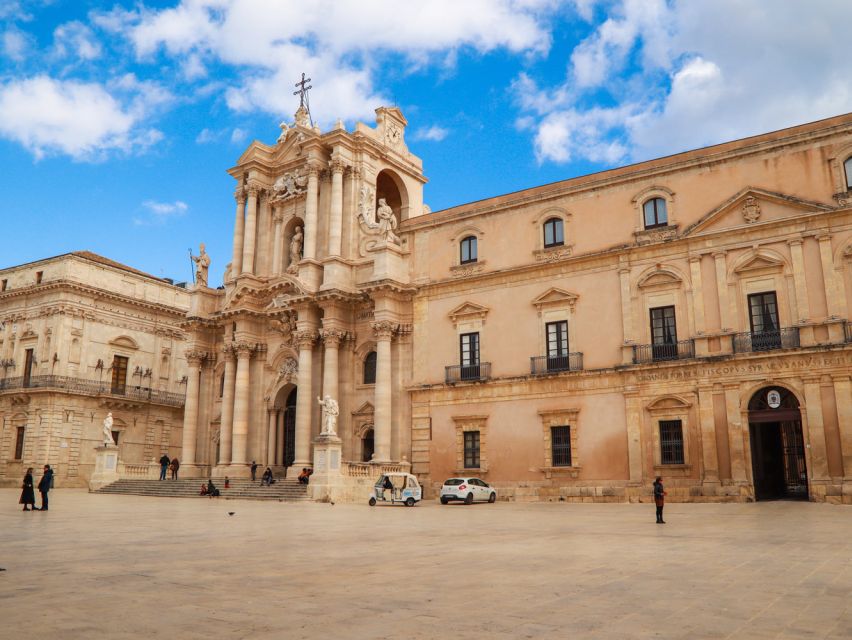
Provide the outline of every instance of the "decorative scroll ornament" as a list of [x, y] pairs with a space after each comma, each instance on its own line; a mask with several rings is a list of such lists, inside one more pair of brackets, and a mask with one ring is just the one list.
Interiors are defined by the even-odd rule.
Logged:
[[220, 441], [220, 429], [216, 428], [217, 429], [212, 429], [210, 433], [210, 437], [211, 441], [215, 444], [218, 444]]
[[359, 202], [359, 209], [358, 218], [362, 232], [366, 235], [376, 238], [370, 243], [376, 245], [380, 240], [387, 244], [393, 244], [399, 246], [401, 242], [400, 238], [394, 233], [399, 225], [393, 211], [384, 198], [379, 198], [378, 204], [374, 209], [373, 202], [373, 189], [367, 185], [361, 187]]
[[755, 222], [761, 217], [761, 211], [759, 203], [753, 196], [747, 196], [742, 206], [742, 214], [745, 221], [750, 224]]
[[272, 188], [273, 196], [271, 200], [274, 202], [280, 202], [289, 200], [305, 194], [309, 177], [298, 170], [296, 171], [285, 173], [275, 181]]
[[279, 369], [278, 376], [281, 379], [291, 382], [298, 377], [298, 361], [291, 357], [286, 359]]
[[358, 215], [359, 221], [369, 229], [377, 229], [379, 225], [376, 221], [375, 216], [374, 191], [372, 187], [365, 184], [360, 189], [358, 208]]

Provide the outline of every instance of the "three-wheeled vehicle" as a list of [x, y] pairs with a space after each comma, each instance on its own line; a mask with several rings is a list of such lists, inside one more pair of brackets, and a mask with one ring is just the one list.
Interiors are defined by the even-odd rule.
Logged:
[[374, 506], [379, 502], [394, 504], [403, 504], [410, 507], [414, 505], [422, 499], [422, 489], [414, 475], [402, 472], [390, 472], [380, 476], [374, 486], [369, 499], [369, 505]]

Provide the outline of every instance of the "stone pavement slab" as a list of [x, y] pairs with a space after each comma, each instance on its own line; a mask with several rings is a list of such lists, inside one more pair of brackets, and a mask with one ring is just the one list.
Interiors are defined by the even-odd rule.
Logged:
[[140, 637], [281, 639], [474, 638], [692, 638], [852, 638], [852, 507], [790, 502], [746, 504], [675, 504], [666, 507], [667, 525], [655, 525], [653, 504], [541, 504], [447, 505], [426, 502], [414, 508], [359, 505], [170, 499], [89, 494], [75, 489], [54, 491], [49, 513], [19, 511], [17, 490], [0, 490], [0, 581], [0, 637], [63, 640]]

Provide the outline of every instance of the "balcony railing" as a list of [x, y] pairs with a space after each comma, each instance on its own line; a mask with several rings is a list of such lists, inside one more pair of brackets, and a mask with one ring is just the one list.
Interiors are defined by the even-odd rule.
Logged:
[[799, 329], [795, 327], [759, 332], [746, 332], [738, 333], [733, 336], [733, 353], [741, 353], [765, 351], [780, 349], [796, 348], [800, 346]]
[[531, 375], [541, 375], [562, 372], [583, 370], [583, 354], [578, 352], [561, 355], [535, 356], [530, 358]]
[[0, 391], [27, 389], [40, 389], [63, 390], [81, 394], [120, 397], [179, 407], [185, 404], [185, 393], [177, 393], [146, 387], [128, 385], [121, 389], [112, 389], [110, 380], [101, 381], [54, 375], [25, 376], [0, 379]]
[[491, 363], [480, 363], [472, 365], [454, 365], [445, 367], [445, 379], [446, 383], [452, 383], [470, 381], [481, 381], [490, 378], [490, 371]]
[[694, 340], [690, 339], [670, 343], [666, 343], [639, 345], [633, 345], [633, 360], [634, 364], [643, 364], [655, 362], [668, 361], [693, 358], [695, 355]]

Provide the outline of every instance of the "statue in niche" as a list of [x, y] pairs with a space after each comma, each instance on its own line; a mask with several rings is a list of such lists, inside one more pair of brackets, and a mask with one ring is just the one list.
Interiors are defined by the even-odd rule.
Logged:
[[327, 394], [324, 398], [317, 397], [318, 402], [322, 408], [322, 428], [321, 435], [325, 435], [336, 436], [336, 428], [337, 418], [339, 414], [339, 404]]
[[208, 287], [208, 272], [211, 261], [209, 256], [205, 250], [205, 244], [201, 243], [199, 247], [201, 253], [197, 256], [192, 256], [192, 259], [196, 266], [195, 279], [197, 286], [204, 287]]
[[292, 274], [298, 273], [298, 264], [302, 257], [303, 236], [302, 227], [297, 226], [291, 239], [290, 244], [290, 262], [286, 272]]
[[111, 412], [109, 412], [103, 422], [103, 446], [115, 446], [115, 442], [112, 434], [113, 418]]
[[378, 220], [378, 226], [379, 232], [387, 243], [400, 244], [400, 239], [394, 232], [398, 225], [396, 218], [393, 213], [393, 211], [384, 198], [379, 198], [376, 213]]

